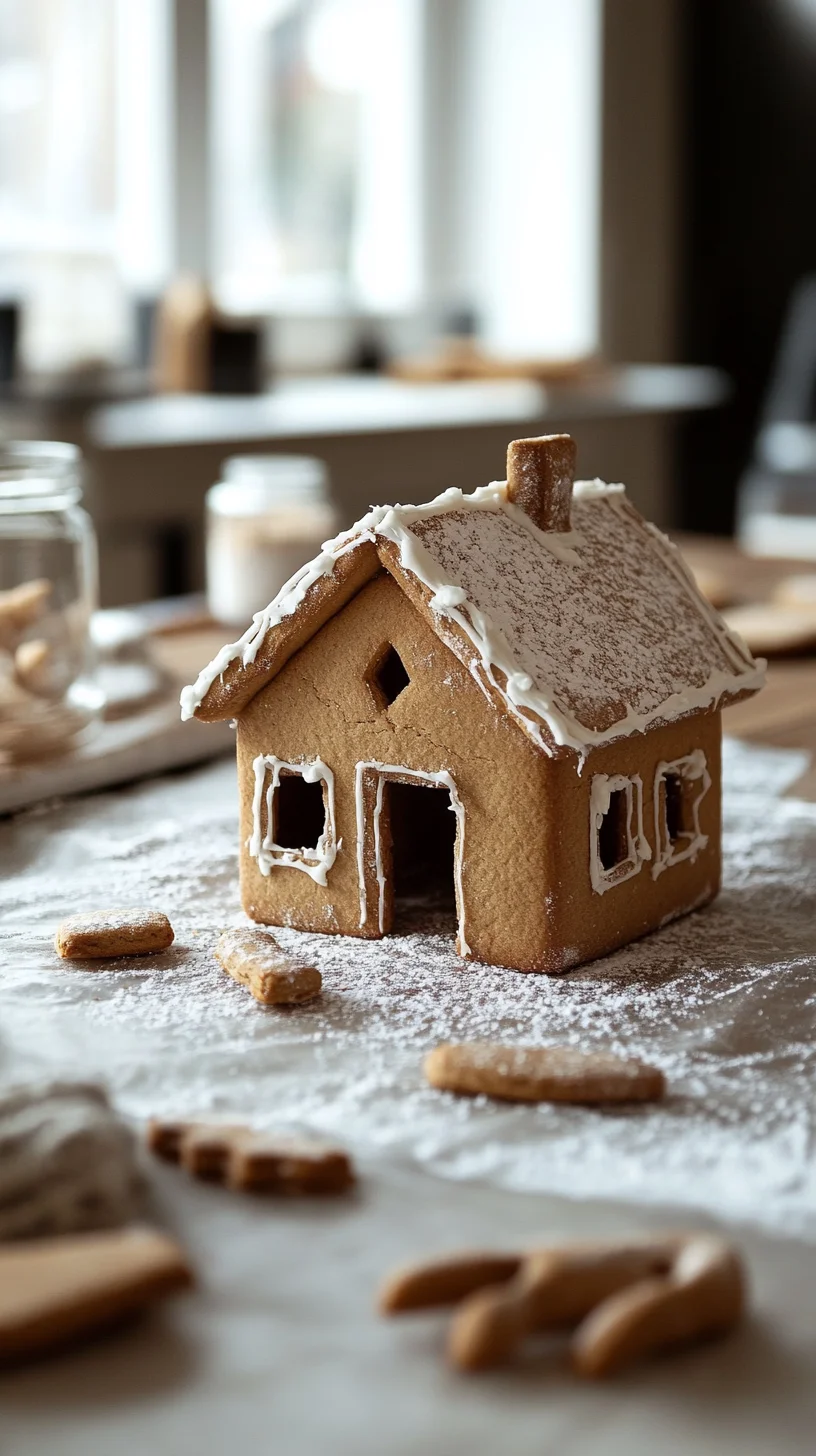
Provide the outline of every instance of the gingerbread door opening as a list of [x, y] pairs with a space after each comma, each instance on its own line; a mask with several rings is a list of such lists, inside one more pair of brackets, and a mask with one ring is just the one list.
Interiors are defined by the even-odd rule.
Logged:
[[393, 928], [396, 933], [407, 933], [432, 919], [436, 931], [454, 933], [456, 928], [456, 900], [454, 878], [456, 819], [451, 811], [450, 794], [446, 788], [419, 782], [409, 783], [390, 781], [384, 787], [390, 843], [390, 868], [393, 902]]
[[462, 883], [466, 822], [465, 811], [452, 776], [447, 770], [428, 772], [377, 762], [362, 762], [357, 764], [355, 786], [357, 822], [357, 862], [360, 897], [360, 927], [369, 934], [382, 935], [396, 931], [456, 932], [459, 953], [469, 953], [464, 931], [465, 913]]

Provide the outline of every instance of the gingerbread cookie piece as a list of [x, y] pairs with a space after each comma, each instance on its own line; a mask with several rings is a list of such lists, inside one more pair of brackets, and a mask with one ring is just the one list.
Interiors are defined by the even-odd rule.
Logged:
[[33, 579], [14, 588], [0, 592], [0, 643], [7, 646], [16, 646], [20, 636], [30, 625], [41, 617], [52, 591], [52, 583], [46, 579]]
[[733, 599], [733, 593], [725, 577], [710, 567], [701, 565], [690, 568], [698, 589], [707, 600], [718, 610], [728, 606]]
[[322, 977], [317, 969], [289, 957], [271, 934], [265, 931], [253, 929], [225, 930], [217, 943], [215, 955], [225, 971], [236, 981], [247, 988], [255, 999], [262, 1005], [295, 1005], [315, 998], [322, 989]]
[[576, 1372], [593, 1378], [611, 1374], [638, 1359], [672, 1347], [726, 1333], [741, 1319], [745, 1303], [745, 1274], [737, 1252], [721, 1238], [709, 1234], [687, 1233], [662, 1237], [589, 1244], [580, 1243], [535, 1250], [520, 1256], [467, 1254], [413, 1268], [387, 1281], [380, 1298], [380, 1309], [387, 1314], [448, 1304], [457, 1305], [449, 1332], [448, 1353], [452, 1363], [463, 1371], [491, 1369], [507, 1361], [526, 1337], [537, 1332], [574, 1329], [569, 1351]]
[[26, 641], [18, 646], [14, 655], [14, 666], [17, 679], [28, 691], [46, 696], [53, 688], [53, 652], [46, 639], [38, 638]]
[[381, 1313], [390, 1314], [451, 1305], [480, 1289], [498, 1283], [503, 1283], [516, 1274], [523, 1261], [523, 1255], [477, 1251], [408, 1266], [395, 1272], [382, 1286], [378, 1302]]
[[297, 1195], [342, 1193], [353, 1185], [355, 1176], [351, 1161], [344, 1150], [316, 1139], [283, 1134], [254, 1132], [250, 1127], [214, 1123], [165, 1121], [156, 1118], [148, 1124], [147, 1145], [165, 1160], [179, 1163], [191, 1176], [222, 1182], [233, 1190]]
[[786, 604], [774, 601], [734, 607], [723, 614], [729, 628], [739, 634], [752, 652], [766, 657], [787, 656], [811, 653], [816, 647], [816, 612], [813, 608]]
[[427, 1079], [437, 1089], [468, 1095], [482, 1094], [509, 1101], [536, 1102], [544, 1101], [594, 1104], [656, 1100], [663, 1096], [666, 1082], [661, 1071], [644, 1063], [601, 1052], [583, 1053], [571, 1047], [559, 1046], [546, 1048], [510, 1047], [495, 1043], [442, 1044], [426, 1056], [424, 1068]]
[[58, 928], [55, 943], [57, 952], [62, 959], [99, 959], [154, 954], [169, 947], [174, 939], [174, 932], [166, 915], [158, 911], [137, 908], [133, 909], [114, 909], [74, 915], [63, 921]]
[[808, 609], [812, 611], [816, 610], [816, 572], [810, 571], [787, 576], [780, 581], [772, 593], [772, 602], [791, 607]]
[[75, 1339], [118, 1322], [154, 1301], [189, 1287], [194, 1279], [182, 1249], [168, 1236], [146, 1228], [130, 1228], [122, 1231], [34, 1240], [9, 1245], [0, 1250], [0, 1362], [9, 1363], [71, 1343]]

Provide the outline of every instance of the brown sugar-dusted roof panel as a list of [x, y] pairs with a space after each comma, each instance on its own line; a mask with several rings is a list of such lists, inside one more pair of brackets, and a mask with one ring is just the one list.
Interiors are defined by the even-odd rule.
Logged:
[[672, 718], [697, 705], [700, 692], [729, 693], [737, 677], [753, 668], [749, 654], [734, 643], [702, 603], [669, 542], [649, 529], [622, 494], [573, 502], [574, 561], [559, 559], [539, 536], [532, 536], [525, 524], [503, 512], [453, 512], [416, 521], [410, 528], [439, 566], [444, 577], [465, 590], [468, 606], [489, 618], [496, 636], [504, 640], [515, 665], [532, 679], [535, 689], [564, 717], [592, 733], [605, 734], [619, 724], [624, 732], [644, 727], [658, 715]]
[[453, 489], [424, 507], [378, 507], [307, 566], [257, 621], [243, 641], [224, 651], [183, 696], [184, 712], [210, 718], [234, 715], [315, 630], [354, 593], [358, 569], [349, 562], [367, 544], [366, 570], [372, 574], [381, 559], [488, 694], [546, 752], [589, 747], [729, 701], [761, 687], [763, 669], [700, 594], [674, 546], [636, 513], [620, 488], [589, 481], [574, 487], [570, 532], [541, 531], [507, 496], [503, 485], [486, 486], [468, 496]]
[[[371, 542], [362, 540], [356, 543], [337, 560], [331, 573], [317, 575], [291, 613], [284, 615], [274, 629], [268, 631], [262, 624], [259, 631], [249, 630], [239, 643], [228, 645], [222, 652], [223, 666], [216, 671], [195, 710], [195, 716], [204, 721], [218, 721], [238, 716], [260, 689], [277, 674], [289, 659], [381, 569], [376, 549]], [[209, 668], [220, 664], [217, 657]]]

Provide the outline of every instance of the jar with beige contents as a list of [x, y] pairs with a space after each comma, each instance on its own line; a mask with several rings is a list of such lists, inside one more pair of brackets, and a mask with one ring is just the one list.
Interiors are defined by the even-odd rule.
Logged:
[[0, 445], [0, 765], [34, 760], [65, 751], [92, 725], [102, 706], [102, 695], [94, 681], [89, 629], [90, 617], [96, 603], [96, 544], [91, 519], [81, 507], [80, 456], [76, 447], [67, 443], [27, 441]]
[[262, 610], [296, 571], [319, 552], [323, 542], [337, 532], [335, 511], [328, 497], [328, 474], [322, 461], [309, 456], [235, 456], [224, 463], [222, 480], [207, 492], [207, 591], [210, 614], [221, 623], [245, 627], [255, 612]]

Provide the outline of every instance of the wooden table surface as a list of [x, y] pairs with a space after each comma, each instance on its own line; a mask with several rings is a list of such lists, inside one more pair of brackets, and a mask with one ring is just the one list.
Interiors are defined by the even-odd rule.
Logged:
[[[816, 802], [816, 655], [806, 657], [782, 657], [769, 661], [766, 685], [762, 692], [725, 710], [723, 718], [725, 732], [733, 737], [767, 745], [808, 751], [811, 756], [810, 766], [788, 790], [788, 795]], [[734, 603], [764, 601], [783, 578], [809, 571], [808, 563], [802, 561], [748, 557], [732, 541], [673, 533], [692, 569], [714, 575], [724, 583]]]
[[[807, 750], [811, 755], [811, 765], [789, 790], [789, 795], [816, 802], [816, 655], [804, 658], [783, 657], [769, 662], [767, 684], [760, 694], [724, 710], [724, 731], [734, 737], [770, 746]], [[763, 601], [784, 577], [809, 570], [803, 561], [748, 557], [730, 540], [673, 533], [692, 569], [719, 579], [733, 603]], [[190, 682], [228, 639], [232, 631], [199, 615], [182, 630], [180, 625], [162, 631], [153, 639], [160, 662], [182, 682]]]

